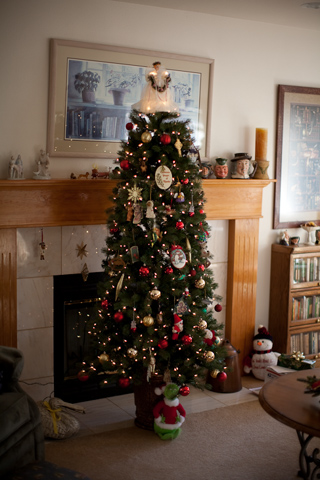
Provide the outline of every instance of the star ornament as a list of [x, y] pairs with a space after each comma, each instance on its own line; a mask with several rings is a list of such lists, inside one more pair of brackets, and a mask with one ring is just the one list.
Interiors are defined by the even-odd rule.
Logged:
[[137, 203], [138, 200], [141, 196], [142, 192], [142, 188], [137, 187], [137, 186], [135, 183], [134, 186], [132, 188], [128, 188], [128, 194], [129, 192], [128, 199], [129, 201], [133, 201], [133, 203]]
[[84, 244], [82, 240], [81, 245], [77, 245], [77, 249], [76, 247], [77, 253], [77, 257], [80, 257], [81, 261], [84, 256], [87, 257], [88, 251], [86, 250], [87, 244]]

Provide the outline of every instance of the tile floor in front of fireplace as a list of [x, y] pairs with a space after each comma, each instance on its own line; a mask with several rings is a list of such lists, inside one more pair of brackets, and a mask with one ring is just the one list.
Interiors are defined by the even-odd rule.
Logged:
[[[85, 407], [85, 414], [73, 413], [79, 421], [80, 425], [80, 431], [75, 435], [79, 436], [124, 428], [134, 425], [135, 409], [133, 394], [122, 395], [84, 402], [77, 404]], [[195, 413], [252, 401], [258, 401], [258, 397], [249, 389], [261, 387], [264, 382], [251, 377], [242, 377], [242, 388], [240, 391], [231, 393], [220, 393], [207, 391], [203, 391], [191, 387], [189, 395], [180, 399], [183, 406], [188, 414]]]

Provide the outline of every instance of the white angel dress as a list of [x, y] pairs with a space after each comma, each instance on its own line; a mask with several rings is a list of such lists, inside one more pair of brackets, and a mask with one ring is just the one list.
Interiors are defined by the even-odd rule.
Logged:
[[132, 108], [140, 112], [144, 113], [167, 112], [179, 112], [179, 107], [173, 100], [169, 86], [171, 79], [170, 74], [165, 69], [156, 67], [146, 72], [146, 79], [147, 83], [143, 88], [140, 101], [132, 105]]

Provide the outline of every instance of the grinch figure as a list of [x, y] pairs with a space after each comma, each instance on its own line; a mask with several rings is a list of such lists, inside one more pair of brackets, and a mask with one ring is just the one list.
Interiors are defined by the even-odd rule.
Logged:
[[155, 394], [163, 394], [164, 398], [153, 408], [154, 422], [154, 430], [162, 440], [171, 440], [176, 438], [181, 432], [181, 426], [185, 419], [186, 413], [178, 398], [179, 386], [173, 383], [169, 383], [159, 389], [155, 389]]

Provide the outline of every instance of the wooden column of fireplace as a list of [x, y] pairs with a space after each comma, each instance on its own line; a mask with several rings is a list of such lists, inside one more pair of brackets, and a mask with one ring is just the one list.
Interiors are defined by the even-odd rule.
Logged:
[[[16, 228], [82, 225], [97, 225], [106, 223], [106, 210], [112, 206], [112, 191], [117, 181], [105, 180], [70, 180], [58, 179], [45, 181], [29, 180], [14, 181], [10, 180], [0, 180], [0, 251], [1, 255], [0, 272], [0, 345], [17, 346], [17, 261]], [[258, 253], [259, 217], [261, 219], [263, 188], [275, 180], [263, 180], [213, 179], [203, 181], [203, 187], [207, 201], [205, 209], [208, 220], [224, 219], [229, 220], [229, 237], [226, 322], [226, 336], [235, 348], [240, 350], [240, 365], [244, 356], [250, 353], [255, 326], [256, 292]]]

